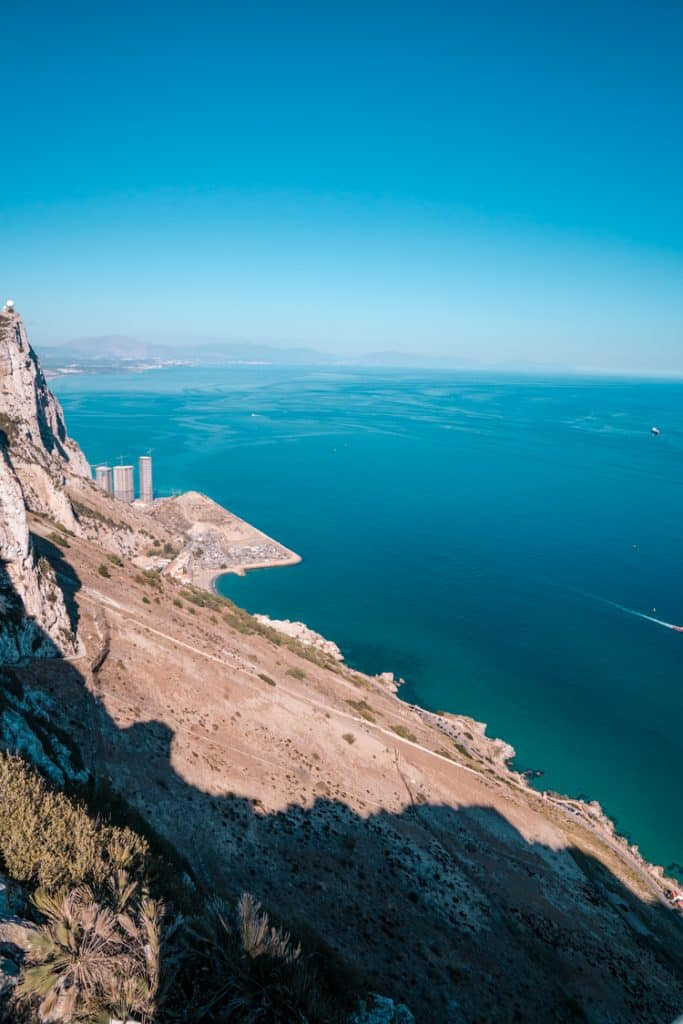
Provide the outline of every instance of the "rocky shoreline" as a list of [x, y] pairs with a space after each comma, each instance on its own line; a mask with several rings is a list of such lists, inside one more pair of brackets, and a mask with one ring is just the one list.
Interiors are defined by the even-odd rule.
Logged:
[[[581, 819], [589, 828], [594, 829], [630, 855], [653, 880], [674, 911], [683, 915], [683, 884], [667, 876], [663, 866], [653, 864], [644, 858], [638, 846], [619, 833], [616, 825], [597, 800], [586, 800], [536, 788], [530, 785], [530, 777], [542, 777], [542, 772], [519, 772], [511, 766], [517, 755], [515, 748], [504, 739], [487, 736], [487, 724], [452, 711], [432, 712], [417, 704], [407, 704], [421, 720], [435, 727], [451, 740], [464, 758], [480, 764], [488, 763], [507, 776], [511, 783]], [[344, 662], [343, 653], [336, 643], [297, 621], [271, 619], [268, 615], [258, 613], [253, 616], [257, 621], [303, 644], [330, 655], [338, 662]], [[404, 680], [398, 680], [388, 671], [373, 677], [399, 699], [399, 689]]]
[[[421, 720], [435, 727], [454, 742], [461, 755], [475, 762], [488, 763], [507, 775], [510, 781], [538, 797], [582, 819], [585, 823], [635, 858], [643, 870], [655, 881], [667, 902], [683, 894], [683, 884], [672, 878], [667, 877], [663, 866], [653, 864], [644, 858], [638, 846], [619, 833], [616, 824], [607, 814], [597, 800], [586, 801], [582, 799], [535, 788], [530, 785], [530, 772], [518, 772], [511, 766], [517, 754], [515, 748], [505, 740], [486, 735], [487, 724], [455, 712], [432, 712], [416, 704], [408, 704]], [[257, 613], [253, 617], [261, 623], [301, 643], [330, 655], [340, 663], [344, 660], [342, 651], [337, 644], [298, 621], [271, 619], [268, 615]], [[396, 679], [393, 673], [385, 672], [373, 677], [399, 698], [399, 687], [405, 681]], [[683, 914], [683, 903], [672, 904], [672, 909]], [[541, 777], [543, 772], [534, 772], [532, 777]]]

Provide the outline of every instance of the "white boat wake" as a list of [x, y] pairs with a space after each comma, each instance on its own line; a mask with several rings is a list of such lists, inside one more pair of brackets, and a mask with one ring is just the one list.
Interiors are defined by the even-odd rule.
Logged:
[[674, 631], [683, 633], [683, 626], [673, 624], [636, 610], [604, 598], [601, 598], [596, 595], [588, 595], [601, 602], [633, 616], [653, 623]]

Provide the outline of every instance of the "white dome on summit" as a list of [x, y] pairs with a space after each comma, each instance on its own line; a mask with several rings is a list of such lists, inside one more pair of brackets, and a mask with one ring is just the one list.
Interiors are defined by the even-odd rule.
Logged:
[[4, 309], [7, 312], [12, 312], [14, 309], [14, 300], [10, 299], [8, 299], [5, 304]]

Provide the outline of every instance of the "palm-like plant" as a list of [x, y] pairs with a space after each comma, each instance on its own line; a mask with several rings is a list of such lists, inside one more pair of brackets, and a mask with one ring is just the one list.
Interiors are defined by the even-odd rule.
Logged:
[[65, 1022], [82, 1019], [100, 1008], [99, 994], [110, 984], [112, 974], [116, 974], [121, 950], [118, 940], [115, 915], [109, 908], [98, 905], [90, 888], [84, 886], [73, 890], [59, 900], [38, 891], [35, 897], [36, 906], [46, 918], [45, 924], [34, 933], [27, 959], [28, 965], [18, 988], [19, 995], [39, 997], [39, 1018], [46, 1022]]
[[[57, 899], [38, 891], [33, 899], [46, 921], [33, 935], [27, 958], [27, 965], [17, 990], [18, 997], [37, 999], [39, 1019], [47, 1024], [67, 1024], [71, 1022], [108, 1020], [111, 1015], [125, 1020], [133, 1015], [141, 1021], [154, 1020], [162, 989], [162, 944], [163, 904], [146, 896], [138, 898], [137, 887], [121, 870], [110, 881], [108, 888], [109, 905], [99, 901], [90, 887], [82, 886]], [[170, 931], [179, 927], [177, 920]]]
[[272, 925], [268, 916], [251, 894], [244, 893], [233, 910], [217, 897], [210, 900], [192, 932], [194, 948], [200, 955], [196, 976], [200, 989], [195, 1019], [248, 1024], [306, 1024], [326, 1018], [321, 1005], [315, 973], [298, 945], [293, 944], [289, 934]]

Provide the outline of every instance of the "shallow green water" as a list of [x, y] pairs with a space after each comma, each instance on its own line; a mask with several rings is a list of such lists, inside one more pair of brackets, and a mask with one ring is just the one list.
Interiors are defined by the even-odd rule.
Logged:
[[[204, 491], [304, 556], [302, 565], [221, 579], [220, 590], [250, 610], [302, 620], [340, 644], [349, 662], [372, 672], [390, 670], [408, 680], [402, 694], [409, 700], [473, 715], [517, 748], [520, 767], [544, 769], [543, 786], [598, 799], [649, 858], [666, 865], [683, 861], [683, 819], [678, 812], [681, 746], [683, 635], [623, 612], [608, 600], [674, 623], [683, 622], [683, 383], [506, 379], [232, 366], [221, 370], [177, 369], [127, 376], [62, 378], [54, 382], [70, 427], [92, 462], [126, 460], [153, 448], [157, 492], [191, 488]], [[658, 439], [648, 433], [653, 422], [663, 429]]]

